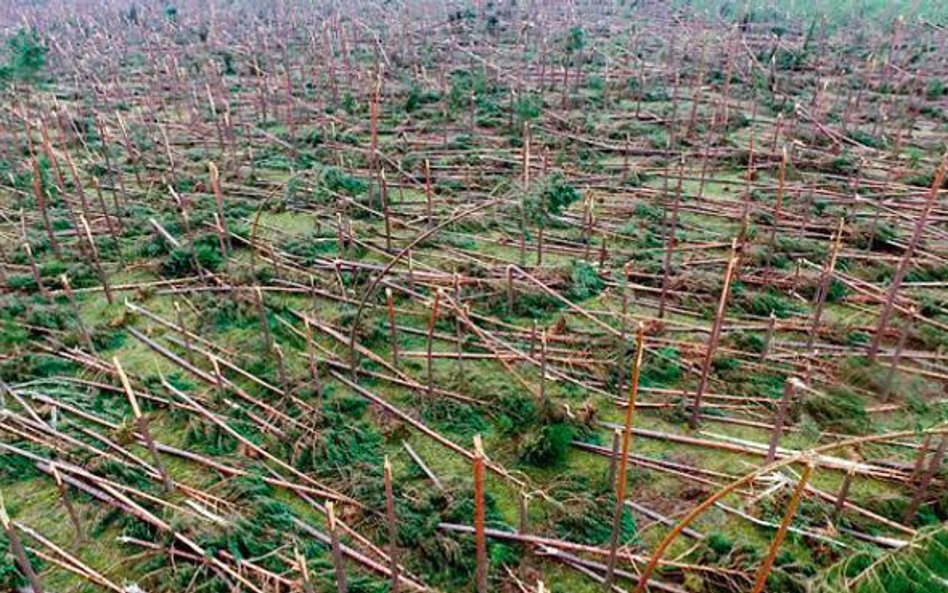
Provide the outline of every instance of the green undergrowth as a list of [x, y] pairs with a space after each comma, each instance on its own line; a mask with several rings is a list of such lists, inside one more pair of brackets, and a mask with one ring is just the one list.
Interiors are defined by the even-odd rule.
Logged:
[[879, 554], [867, 552], [859, 553], [837, 564], [816, 580], [814, 591], [821, 593], [924, 593], [945, 590], [948, 579], [948, 534], [943, 526], [921, 532], [906, 548]]

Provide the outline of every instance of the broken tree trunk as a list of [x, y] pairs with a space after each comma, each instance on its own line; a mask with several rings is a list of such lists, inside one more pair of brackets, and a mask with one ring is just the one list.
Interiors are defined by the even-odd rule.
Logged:
[[785, 381], [783, 393], [779, 403], [766, 457], [765, 464], [771, 464], [776, 458], [776, 453], [779, 442], [788, 410], [797, 386], [795, 378], [791, 378]]
[[804, 467], [797, 485], [789, 502], [782, 521], [772, 541], [766, 558], [758, 570], [755, 585], [751, 593], [761, 593], [765, 586], [777, 554], [795, 515], [801, 498], [814, 468], [814, 462], [809, 462]]
[[391, 347], [392, 351], [392, 365], [397, 368], [399, 364], [399, 357], [397, 333], [395, 318], [395, 311], [393, 299], [393, 294], [391, 288], [386, 287], [385, 292], [390, 334]]
[[334, 569], [337, 593], [347, 593], [347, 584], [345, 571], [343, 554], [337, 528], [333, 501], [328, 501], [325, 506], [328, 527], [330, 538], [331, 555]]
[[692, 412], [690, 418], [689, 423], [692, 428], [697, 428], [699, 421], [701, 404], [704, 392], [707, 387], [712, 362], [720, 335], [729, 294], [731, 282], [738, 259], [737, 245], [735, 240], [732, 244], [731, 255], [725, 272], [724, 281], [709, 340], [705, 353], [698, 387], [695, 393]]
[[142, 435], [151, 454], [155, 465], [161, 476], [166, 491], [170, 492], [174, 490], [174, 485], [159, 456], [154, 440], [151, 435], [147, 419], [144, 417], [138, 404], [137, 398], [123, 369], [117, 357], [113, 357], [113, 364], [119, 376], [123, 388], [131, 405], [137, 427]]
[[627, 483], [628, 465], [632, 436], [632, 428], [642, 360], [644, 352], [644, 326], [640, 324], [636, 336], [636, 352], [634, 365], [632, 371], [629, 393], [622, 436], [622, 446], [615, 492], [616, 497], [610, 544], [610, 549], [605, 582], [610, 589], [614, 581], [614, 577], [619, 538], [621, 530], [621, 521], [625, 506], [624, 502]]
[[939, 445], [932, 456], [927, 469], [920, 479], [910, 502], [904, 513], [903, 523], [908, 524], [913, 520], [928, 490], [929, 486], [939, 470], [943, 459], [948, 449], [948, 436], [942, 435]]
[[474, 440], [474, 454], [473, 458], [474, 480], [474, 501], [475, 513], [474, 520], [476, 556], [476, 585], [478, 593], [487, 593], [488, 588], [487, 573], [487, 552], [485, 528], [485, 510], [484, 475], [485, 471], [484, 454], [480, 435], [475, 435]]
[[16, 531], [8, 515], [1, 495], [0, 497], [0, 522], [8, 539], [10, 548], [21, 571], [29, 583], [33, 593], [42, 593], [43, 590], [40, 584], [39, 579], [31, 564], [17, 532]]
[[387, 455], [384, 460], [383, 473], [384, 485], [386, 501], [386, 519], [388, 528], [389, 548], [388, 552], [390, 562], [391, 584], [390, 593], [397, 593], [399, 581], [399, 558], [397, 541], [398, 531], [393, 482], [392, 467]]
[[929, 192], [920, 214], [916, 220], [914, 230], [896, 270], [894, 274], [885, 299], [879, 321], [872, 339], [869, 351], [869, 360], [874, 361], [891, 317], [897, 295], [907, 272], [926, 226], [930, 214], [937, 201], [938, 194], [948, 172], [948, 152], [946, 152], [936, 172]]

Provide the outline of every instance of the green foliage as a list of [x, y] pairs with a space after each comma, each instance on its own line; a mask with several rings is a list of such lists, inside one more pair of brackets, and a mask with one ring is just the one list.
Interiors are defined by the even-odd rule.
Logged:
[[[42, 475], [34, 461], [24, 456], [13, 453], [4, 452], [0, 454], [0, 483], [11, 483], [31, 478]], [[45, 457], [42, 450], [29, 443], [19, 443], [16, 447], [35, 453], [41, 457]]]
[[583, 260], [574, 260], [571, 267], [570, 276], [570, 284], [569, 293], [572, 298], [579, 301], [585, 300], [599, 294], [604, 289], [604, 284], [597, 271], [587, 262]]
[[522, 122], [535, 119], [540, 115], [542, 108], [542, 97], [535, 93], [524, 93], [519, 95], [515, 103], [514, 108], [515, 113], [518, 119]]
[[150, 478], [139, 468], [126, 465], [116, 461], [109, 460], [101, 464], [99, 471], [104, 475], [113, 479], [118, 482], [131, 486], [143, 491], [149, 491], [154, 484]]
[[0, 326], [0, 346], [6, 351], [11, 351], [14, 347], [22, 344], [28, 341], [29, 337], [28, 331], [22, 324], [18, 323], [12, 318], [8, 318], [3, 320]]
[[770, 287], [766, 291], [753, 293], [749, 292], [744, 292], [735, 299], [735, 305], [747, 313], [763, 317], [772, 314], [781, 319], [790, 317], [795, 314], [803, 312], [803, 307], [776, 289]]
[[791, 49], [781, 48], [772, 56], [777, 70], [794, 71], [802, 69], [806, 61], [806, 52]]
[[828, 172], [835, 173], [841, 175], [851, 175], [857, 172], [857, 167], [853, 158], [847, 154], [844, 154], [833, 158], [827, 165]]
[[948, 280], [948, 266], [942, 265], [917, 265], [909, 270], [905, 278], [909, 282], [943, 282]]
[[832, 278], [827, 289], [826, 300], [827, 303], [837, 303], [843, 300], [849, 292], [849, 288], [841, 281], [836, 278]]
[[317, 436], [308, 442], [281, 442], [289, 450], [287, 456], [293, 459], [297, 468], [303, 471], [312, 471], [324, 475], [337, 475], [354, 471], [361, 466], [380, 466], [382, 462], [381, 446], [383, 442], [382, 434], [363, 417], [367, 405], [365, 400], [348, 397], [332, 397], [323, 406], [317, 429]]
[[663, 211], [659, 206], [644, 202], [640, 202], [636, 204], [633, 214], [635, 217], [647, 220], [652, 223], [660, 223], [663, 218]]
[[501, 411], [497, 420], [502, 432], [509, 434], [518, 434], [524, 431], [536, 422], [538, 414], [537, 406], [533, 397], [514, 390], [504, 390], [505, 383], [499, 390], [502, 394], [499, 399], [498, 404]]
[[328, 191], [352, 197], [357, 197], [362, 195], [367, 191], [368, 187], [367, 183], [363, 180], [352, 176], [334, 167], [328, 167], [322, 172], [321, 179], [322, 186]]
[[763, 352], [765, 344], [765, 339], [761, 334], [750, 332], [732, 332], [727, 338], [736, 348], [747, 351], [757, 353]]
[[[0, 532], [0, 590], [13, 592], [28, 589], [29, 584], [26, 578], [19, 569], [16, 558], [11, 550], [9, 541], [5, 533]], [[33, 569], [38, 573], [44, 570], [46, 562], [38, 558], [31, 550], [27, 550], [27, 557]]]
[[840, 593], [844, 591], [854, 593], [926, 593], [945, 590], [945, 584], [948, 577], [948, 529], [940, 525], [937, 529], [924, 532], [909, 545], [876, 558], [869, 552], [860, 553], [836, 565], [824, 573], [812, 590], [816, 593]]
[[209, 424], [198, 421], [190, 421], [185, 434], [185, 444], [189, 450], [197, 450], [210, 455], [224, 455], [232, 453], [237, 449], [238, 443], [237, 439], [215, 424]]
[[876, 223], [864, 223], [856, 225], [852, 232], [852, 241], [857, 247], [874, 251], [891, 251], [895, 249], [894, 242], [897, 238], [897, 232], [895, 228], [887, 223], [880, 222]]
[[448, 95], [448, 104], [452, 113], [470, 109], [472, 97], [479, 108], [489, 107], [494, 98], [500, 101], [499, 88], [490, 82], [483, 71], [456, 70], [451, 73], [451, 85]]
[[567, 453], [574, 436], [574, 426], [564, 422], [557, 422], [543, 426], [536, 430], [527, 433], [519, 445], [519, 455], [521, 460], [532, 465], [543, 467], [550, 467], [562, 465], [566, 458]]
[[754, 396], [767, 397], [774, 399], [779, 399], [782, 395], [786, 380], [785, 376], [781, 374], [763, 373], [744, 373], [739, 375], [741, 379], [739, 385], [742, 392], [750, 394]]
[[220, 532], [206, 535], [199, 540], [208, 553], [216, 555], [221, 551], [228, 552], [237, 560], [255, 558], [255, 562], [271, 570], [278, 570], [282, 563], [277, 556], [270, 553], [283, 542], [273, 535], [292, 533], [295, 529], [292, 512], [285, 504], [266, 497], [260, 497], [253, 503], [251, 516], [239, 517]]
[[33, 29], [20, 28], [12, 37], [7, 40], [7, 48], [8, 60], [6, 64], [0, 68], [0, 79], [21, 82], [35, 82], [46, 64], [46, 56], [48, 49], [37, 31]]
[[575, 26], [568, 30], [564, 43], [564, 49], [567, 55], [572, 55], [572, 54], [582, 50], [585, 46], [585, 32], [581, 27]]
[[887, 144], [884, 138], [880, 138], [872, 135], [862, 130], [852, 130], [849, 134], [850, 137], [857, 142], [871, 148], [884, 148]]
[[552, 217], [559, 216], [565, 208], [581, 198], [579, 191], [567, 183], [561, 174], [557, 173], [546, 178], [535, 185], [523, 198], [523, 204], [524, 214], [527, 220], [539, 227], [544, 228], [549, 222]]
[[871, 421], [865, 407], [865, 403], [859, 395], [841, 386], [835, 386], [827, 389], [826, 393], [819, 395], [808, 393], [802, 399], [802, 410], [810, 416], [822, 430], [832, 431], [853, 434], [863, 434], [871, 428]]
[[[121, 507], [108, 507], [107, 511], [100, 517], [91, 530], [91, 536], [100, 537], [110, 529], [119, 529], [124, 536], [132, 537], [150, 541], [160, 540], [160, 535], [155, 527], [126, 513]], [[149, 508], [153, 512], [157, 509]]]
[[219, 269], [223, 262], [223, 255], [221, 254], [217, 236], [213, 234], [206, 234], [194, 239], [193, 246], [175, 248], [162, 263], [162, 273], [167, 276], [174, 277], [184, 277], [198, 273], [198, 266], [202, 269], [213, 272]]
[[716, 554], [720, 556], [728, 554], [734, 547], [734, 542], [730, 538], [723, 534], [717, 533], [710, 533], [704, 543]]
[[926, 97], [930, 100], [937, 100], [948, 93], [948, 86], [940, 79], [934, 79], [929, 82], [926, 89]]
[[726, 375], [740, 369], [740, 361], [735, 358], [726, 356], [717, 356], [712, 361], [712, 369], [717, 373]]
[[470, 436], [483, 431], [487, 428], [487, 424], [481, 414], [470, 405], [445, 398], [440, 397], [429, 402], [424, 403], [422, 411], [422, 418], [427, 422], [457, 434]]
[[421, 91], [417, 85], [411, 85], [407, 94], [404, 107], [406, 113], [411, 113], [417, 110], [421, 104]]
[[[535, 319], [543, 317], [553, 312], [560, 310], [563, 306], [562, 302], [555, 298], [544, 292], [518, 292], [514, 301], [514, 307], [513, 316], [526, 317]], [[506, 314], [506, 299], [497, 299], [494, 303], [494, 311]]]
[[[848, 287], [842, 282], [836, 278], [831, 278], [828, 284], [825, 300], [826, 303], [837, 303], [843, 300], [849, 293]], [[819, 282], [803, 284], [798, 288], [798, 293], [811, 301], [815, 299], [816, 294], [819, 289]]]
[[71, 363], [59, 357], [42, 354], [27, 354], [10, 358], [0, 363], [0, 379], [10, 382], [21, 380], [32, 380], [59, 375], [67, 374], [74, 369]]
[[336, 253], [338, 249], [338, 242], [336, 237], [332, 232], [328, 231], [312, 231], [302, 235], [293, 237], [284, 244], [283, 248], [288, 254], [300, 258], [302, 264], [310, 266], [316, 264], [318, 260]]
[[673, 346], [666, 346], [656, 350], [654, 356], [649, 356], [647, 362], [643, 361], [640, 377], [640, 385], [644, 387], [661, 386], [668, 386], [679, 380], [682, 374], [679, 350]]
[[[610, 493], [597, 496], [590, 492], [588, 487], [583, 490], [577, 490], [577, 494], [563, 503], [561, 510], [551, 518], [555, 523], [557, 535], [565, 540], [591, 545], [604, 545], [610, 541], [615, 510], [615, 496]], [[638, 539], [636, 522], [629, 509], [624, 506], [620, 520], [619, 539], [620, 545], [629, 545], [637, 543]]]
[[418, 110], [427, 104], [434, 103], [440, 100], [441, 94], [435, 91], [426, 91], [415, 84], [411, 84], [405, 102], [405, 111], [411, 113]]

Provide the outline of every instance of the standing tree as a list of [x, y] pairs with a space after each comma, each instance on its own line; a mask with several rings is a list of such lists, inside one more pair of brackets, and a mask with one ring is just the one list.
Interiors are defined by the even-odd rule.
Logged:
[[562, 103], [561, 107], [565, 109], [567, 104], [569, 81], [569, 70], [570, 64], [573, 60], [575, 55], [579, 54], [580, 57], [576, 59], [577, 69], [575, 80], [575, 84], [578, 88], [581, 64], [582, 60], [581, 54], [585, 44], [585, 32], [581, 27], [575, 26], [568, 30], [564, 43], [564, 48], [565, 54], [563, 66], [563, 80]]
[[[561, 174], [554, 174], [540, 182], [524, 195], [522, 204], [523, 214], [521, 222], [524, 226], [527, 221], [532, 222], [537, 229], [537, 266], [542, 264], [544, 238], [544, 230], [553, 217], [560, 215], [565, 208], [581, 198], [580, 192], [566, 182]], [[526, 228], [521, 228], [522, 232], [526, 232]]]
[[17, 33], [7, 40], [7, 48], [8, 58], [7, 63], [0, 67], [0, 80], [31, 83], [37, 81], [40, 71], [46, 66], [46, 56], [48, 49], [38, 33], [32, 29], [21, 28]]

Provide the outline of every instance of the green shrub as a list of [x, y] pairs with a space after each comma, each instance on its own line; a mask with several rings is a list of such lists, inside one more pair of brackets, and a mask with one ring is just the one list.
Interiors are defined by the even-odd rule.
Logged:
[[199, 273], [195, 263], [203, 269], [213, 272], [218, 270], [223, 262], [223, 257], [220, 251], [217, 235], [207, 234], [195, 239], [193, 247], [179, 247], [172, 250], [162, 263], [162, 273], [167, 276], [174, 277], [183, 277]]
[[640, 385], [644, 387], [661, 386], [667, 386], [679, 380], [682, 375], [679, 350], [673, 346], [665, 346], [657, 350], [654, 355], [648, 356], [643, 362], [640, 374]]
[[921, 532], [910, 545], [880, 556], [867, 552], [859, 553], [837, 564], [824, 572], [812, 588], [813, 593], [834, 593], [845, 590], [854, 593], [924, 593], [945, 590], [945, 582], [948, 577], [948, 530], [942, 525], [935, 529]]
[[772, 313], [777, 317], [783, 319], [802, 312], [804, 308], [774, 288], [769, 288], [765, 291], [755, 293], [747, 292], [742, 294], [736, 299], [735, 305], [751, 315], [768, 316]]
[[320, 259], [336, 253], [338, 249], [337, 237], [330, 231], [313, 231], [290, 239], [284, 244], [283, 249], [289, 254], [301, 258], [303, 265], [313, 265]]
[[542, 467], [547, 467], [560, 465], [564, 462], [575, 432], [573, 426], [564, 422], [556, 422], [527, 433], [519, 445], [519, 455], [521, 460], [530, 464]]
[[728, 336], [729, 340], [736, 348], [756, 353], [762, 353], [766, 342], [764, 338], [760, 333], [742, 332], [736, 332]]
[[498, 404], [501, 411], [498, 421], [502, 432], [509, 434], [515, 434], [523, 432], [537, 420], [538, 412], [535, 400], [532, 396], [517, 392], [501, 394]]
[[548, 177], [540, 182], [528, 193], [523, 198], [523, 206], [525, 218], [537, 226], [543, 228], [549, 223], [551, 217], [558, 216], [570, 205], [581, 198], [581, 194], [571, 185], [566, 182], [562, 175], [557, 173]]
[[604, 284], [597, 271], [587, 262], [583, 260], [576, 260], [572, 263], [570, 275], [570, 287], [569, 292], [570, 296], [576, 300], [582, 301], [597, 295], [603, 290]]
[[456, 434], [472, 436], [487, 429], [488, 425], [481, 414], [470, 405], [440, 397], [430, 402], [425, 402], [422, 411], [422, 418], [427, 422], [448, 430]]
[[32, 29], [20, 28], [7, 42], [8, 62], [0, 68], [0, 80], [12, 80], [22, 82], [32, 82], [36, 80], [46, 64], [46, 56], [48, 49], [36, 30]]
[[804, 395], [801, 404], [802, 410], [814, 419], [817, 425], [823, 430], [855, 434], [863, 434], [871, 428], [871, 421], [865, 407], [865, 403], [859, 395], [843, 387], [830, 387], [825, 393], [817, 395], [810, 393]]
[[321, 181], [324, 187], [330, 191], [352, 197], [356, 197], [365, 193], [368, 189], [368, 184], [363, 180], [352, 176], [334, 167], [329, 167], [324, 170], [321, 176]]
[[[29, 584], [25, 576], [20, 570], [14, 555], [10, 551], [10, 544], [7, 537], [4, 533], [0, 533], [0, 547], [4, 552], [0, 557], [0, 590], [13, 592], [25, 590], [29, 590]], [[27, 556], [31, 566], [37, 572], [41, 572], [47, 564], [38, 558], [31, 550], [27, 550]]]
[[[609, 542], [612, 532], [612, 526], [615, 510], [615, 496], [611, 494], [596, 497], [586, 494], [573, 497], [564, 503], [561, 512], [552, 518], [555, 522], [557, 535], [564, 539], [589, 545], [602, 545]], [[620, 520], [619, 539], [620, 545], [628, 545], [636, 543], [638, 539], [636, 522], [629, 509], [624, 506]]]
[[941, 79], [934, 79], [929, 82], [926, 91], [926, 97], [930, 100], [936, 100], [945, 95], [948, 94], [948, 86]]

